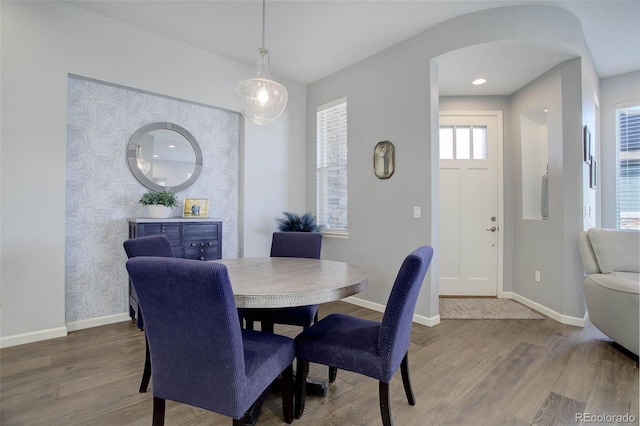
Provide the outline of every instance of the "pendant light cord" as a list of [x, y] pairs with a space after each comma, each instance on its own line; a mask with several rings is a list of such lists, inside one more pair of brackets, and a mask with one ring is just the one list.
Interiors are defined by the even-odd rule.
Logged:
[[266, 4], [266, 0], [263, 0], [263, 4], [262, 23], [262, 50], [265, 50], [265, 24]]

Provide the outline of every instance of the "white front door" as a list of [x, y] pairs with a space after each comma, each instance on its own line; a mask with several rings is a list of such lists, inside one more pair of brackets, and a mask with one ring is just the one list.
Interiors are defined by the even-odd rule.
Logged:
[[490, 115], [450, 115], [442, 112], [440, 119], [440, 275], [439, 283], [440, 295], [473, 296], [494, 296], [498, 294], [499, 239], [500, 223], [498, 175], [499, 167], [499, 148], [501, 115], [497, 113]]

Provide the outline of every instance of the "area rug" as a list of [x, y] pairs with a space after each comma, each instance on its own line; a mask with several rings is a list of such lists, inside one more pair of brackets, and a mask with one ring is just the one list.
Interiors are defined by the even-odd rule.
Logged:
[[474, 298], [439, 298], [440, 319], [545, 319], [542, 315], [519, 303], [510, 299]]

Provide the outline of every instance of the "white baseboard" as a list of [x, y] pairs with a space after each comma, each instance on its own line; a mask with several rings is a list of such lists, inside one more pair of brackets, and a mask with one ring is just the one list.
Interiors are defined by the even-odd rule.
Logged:
[[50, 329], [4, 337], [0, 338], [0, 348], [6, 348], [26, 344], [67, 336], [67, 327], [59, 327]]
[[[383, 305], [365, 300], [351, 296], [341, 300], [358, 306], [364, 307], [378, 312], [384, 313], [385, 309], [385, 305]], [[427, 326], [431, 327], [436, 325], [440, 323], [440, 316], [438, 315], [434, 317], [426, 317], [421, 315], [413, 314], [413, 322]]]
[[37, 342], [67, 336], [68, 332], [101, 326], [126, 321], [132, 321], [128, 313], [121, 313], [95, 318], [67, 323], [65, 327], [61, 327], [33, 332], [10, 336], [0, 338], [0, 348], [4, 348]]
[[[74, 331], [131, 320], [129, 313], [121, 313], [95, 318], [67, 323], [65, 327], [61, 327], [22, 334], [0, 338], [0, 348], [4, 348], [46, 340], [62, 337], [66, 336], [68, 332]], [[502, 297], [515, 300], [561, 323], [579, 327], [584, 327], [588, 314], [583, 318], [569, 316], [561, 314], [522, 296], [511, 292], [503, 292]], [[379, 312], [384, 313], [385, 306], [380, 304], [361, 299], [352, 296], [341, 300], [349, 303]], [[440, 316], [428, 317], [420, 315], [414, 314], [413, 321], [419, 324], [431, 327], [440, 323]]]
[[69, 332], [74, 331], [95, 327], [121, 322], [128, 321], [132, 321], [132, 320], [128, 313], [121, 313], [83, 320], [76, 321], [68, 323], [66, 325]]
[[586, 314], [584, 318], [574, 317], [561, 314], [553, 310], [513, 292], [504, 292], [503, 295], [504, 298], [512, 299], [555, 320], [563, 324], [564, 324], [580, 327], [585, 327]]
[[[583, 318], [569, 316], [561, 314], [538, 303], [512, 292], [503, 292], [501, 295], [502, 298], [512, 299], [563, 324], [580, 327], [584, 327], [586, 321], [587, 315]], [[351, 296], [347, 298], [343, 299], [343, 301], [379, 312], [384, 312], [386, 306]], [[440, 316], [428, 317], [420, 315], [414, 314], [413, 321], [417, 323], [431, 327], [440, 323]]]

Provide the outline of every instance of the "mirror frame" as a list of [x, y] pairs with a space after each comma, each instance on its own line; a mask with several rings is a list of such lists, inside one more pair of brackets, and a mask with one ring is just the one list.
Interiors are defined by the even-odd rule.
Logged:
[[[154, 191], [160, 192], [164, 191], [177, 192], [185, 189], [192, 185], [198, 178], [202, 170], [203, 160], [202, 152], [198, 143], [193, 135], [183, 127], [169, 122], [155, 122], [143, 126], [135, 132], [129, 142], [127, 150], [127, 157], [129, 166], [132, 172], [139, 182], [146, 187]], [[195, 165], [193, 173], [186, 181], [179, 185], [171, 186], [163, 186], [156, 183], [146, 177], [138, 167], [137, 162], [137, 149], [140, 142], [147, 134], [155, 130], [160, 130], [162, 129], [171, 130], [176, 132], [183, 136], [191, 145], [195, 154]]]

